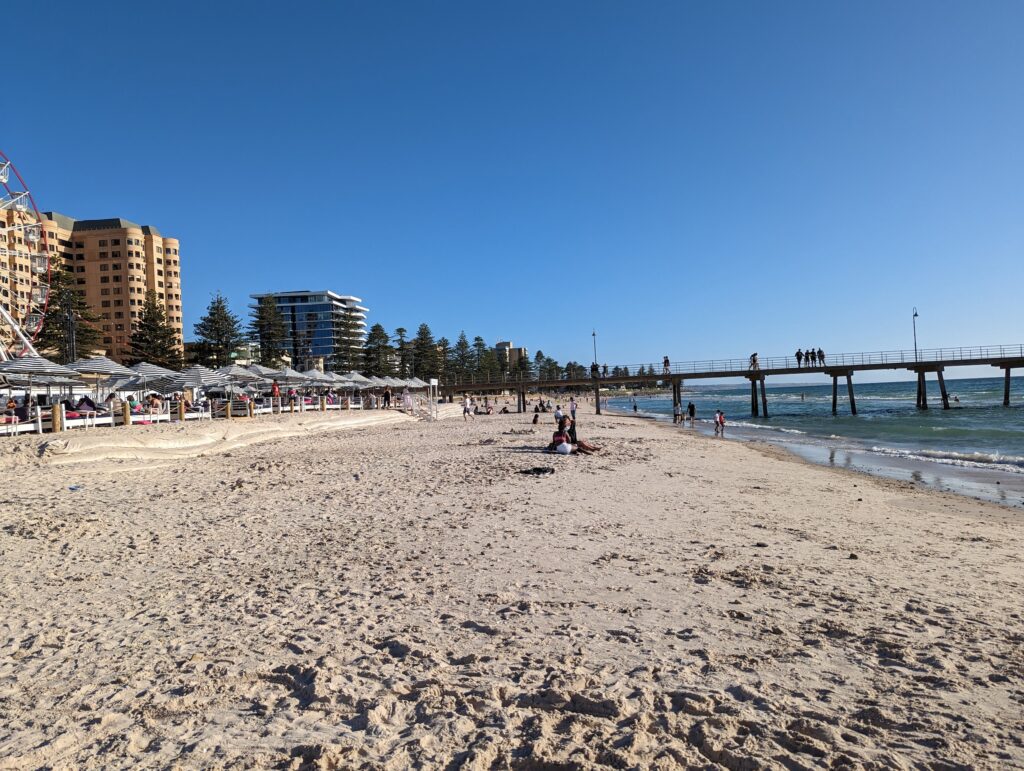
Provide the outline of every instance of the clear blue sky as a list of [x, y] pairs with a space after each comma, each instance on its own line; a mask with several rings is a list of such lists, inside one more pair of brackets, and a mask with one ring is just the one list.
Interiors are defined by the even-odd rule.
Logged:
[[591, 361], [591, 327], [598, 329], [599, 360], [611, 363], [784, 353], [811, 344], [832, 352], [911, 347], [911, 307], [918, 306], [921, 346], [1019, 342], [1024, 338], [1024, 45], [1024, 4], [1017, 2], [587, 2], [46, 3], [4, 7], [5, 59], [24, 80], [7, 78], [0, 146], [22, 170], [42, 206], [80, 218], [123, 216], [181, 238], [187, 339], [215, 289], [244, 314], [250, 292], [323, 287], [360, 296], [388, 330], [427, 321], [437, 335], [510, 339], [558, 358]]

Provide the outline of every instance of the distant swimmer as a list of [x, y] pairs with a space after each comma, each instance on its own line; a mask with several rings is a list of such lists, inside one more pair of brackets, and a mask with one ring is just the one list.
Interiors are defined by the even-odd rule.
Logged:
[[961, 403], [958, 397], [959, 396], [954, 395], [953, 398], [953, 402], [957, 404]]

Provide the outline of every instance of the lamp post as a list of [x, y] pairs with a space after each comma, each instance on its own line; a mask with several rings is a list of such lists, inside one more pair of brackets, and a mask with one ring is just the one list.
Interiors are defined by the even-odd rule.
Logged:
[[593, 330], [592, 333], [593, 342], [594, 358], [593, 360], [596, 365], [598, 360], [597, 356], [596, 337], [596, 330]]
[[915, 306], [913, 309], [912, 321], [913, 327], [914, 350], [915, 358], [915, 362], [918, 361], [918, 351], [916, 335], [916, 320], [919, 315]]

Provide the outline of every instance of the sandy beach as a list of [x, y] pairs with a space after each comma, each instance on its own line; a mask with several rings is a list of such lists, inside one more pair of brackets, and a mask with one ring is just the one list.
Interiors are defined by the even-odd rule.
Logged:
[[[579, 435], [605, 448], [592, 457], [541, 455], [552, 426], [531, 426], [532, 414], [423, 422], [395, 416], [268, 417], [257, 421], [90, 432], [56, 440], [22, 436], [0, 442], [5, 487], [0, 509], [0, 768], [579, 769], [1024, 768], [1024, 524], [1019, 511], [798, 461], [781, 452], [622, 417], [581, 415]], [[542, 476], [520, 473], [535, 466], [555, 469]]]

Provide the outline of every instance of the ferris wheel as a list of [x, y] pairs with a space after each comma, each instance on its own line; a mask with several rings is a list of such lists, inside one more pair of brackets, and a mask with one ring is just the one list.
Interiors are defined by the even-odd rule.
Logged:
[[0, 151], [0, 360], [36, 353], [33, 343], [41, 329], [48, 301], [51, 270], [46, 232], [42, 225], [42, 220], [31, 193], [20, 174], [5, 154]]

